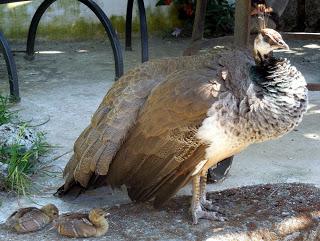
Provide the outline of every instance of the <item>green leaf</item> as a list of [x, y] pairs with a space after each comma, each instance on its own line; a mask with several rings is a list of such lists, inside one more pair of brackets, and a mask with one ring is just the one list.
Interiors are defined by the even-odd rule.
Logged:
[[159, 6], [166, 5], [164, 0], [159, 0], [156, 4], [156, 6]]

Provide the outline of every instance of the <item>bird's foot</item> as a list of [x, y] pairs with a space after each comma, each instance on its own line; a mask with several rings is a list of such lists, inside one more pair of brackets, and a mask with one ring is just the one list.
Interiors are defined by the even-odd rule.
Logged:
[[201, 203], [201, 207], [202, 207], [207, 210], [212, 211], [219, 212], [219, 207], [215, 205], [214, 204], [213, 202], [204, 198], [202, 198]]
[[197, 224], [199, 219], [205, 219], [219, 221], [223, 222], [226, 221], [226, 218], [219, 216], [221, 214], [215, 211], [209, 211], [203, 208], [202, 209], [202, 205], [199, 205], [198, 207], [192, 210], [192, 212], [193, 224]]

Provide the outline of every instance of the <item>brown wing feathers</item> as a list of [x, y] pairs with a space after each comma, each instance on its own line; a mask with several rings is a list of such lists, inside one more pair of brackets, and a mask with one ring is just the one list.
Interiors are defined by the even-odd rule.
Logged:
[[[208, 85], [208, 78], [199, 71], [196, 74], [191, 71], [181, 71], [170, 76], [168, 80], [159, 85], [151, 94], [141, 111], [136, 125], [130, 132], [125, 142], [112, 162], [107, 177], [107, 182], [112, 185], [118, 185], [125, 184], [128, 188], [128, 192], [131, 199], [140, 201], [144, 201], [156, 196], [156, 203], [161, 204], [173, 195], [184, 185], [189, 181], [195, 166], [204, 159], [205, 151], [205, 146], [200, 144], [195, 135], [214, 99], [211, 95], [203, 95], [202, 91], [206, 90], [201, 85]], [[211, 72], [210, 77], [215, 76], [215, 72]], [[189, 111], [182, 111], [188, 109]]]
[[[134, 92], [131, 96], [122, 92], [132, 93], [131, 86], [134, 81], [147, 81], [152, 77], [146, 74], [143, 74], [144, 79], [138, 75], [144, 71], [153, 72], [144, 70], [142, 65], [139, 70], [131, 70], [113, 86], [107, 94], [94, 115], [92, 119], [91, 124], [79, 137], [75, 143], [74, 148], [74, 154], [64, 170], [64, 174], [66, 181], [61, 194], [66, 191], [76, 182], [80, 183], [82, 187], [86, 187], [93, 173], [96, 172], [102, 174], [107, 172], [110, 162], [121, 144], [121, 140], [125, 137], [127, 131], [132, 125], [134, 121], [134, 112], [138, 111], [141, 105], [141, 97], [134, 96]], [[138, 90], [141, 92], [149, 92], [146, 85], [144, 90]], [[126, 107], [126, 103], [130, 103], [130, 108]], [[99, 160], [103, 160], [102, 163], [99, 164]], [[151, 80], [149, 82], [155, 82]], [[127, 114], [127, 119], [125, 114]]]
[[[194, 155], [198, 156], [199, 144], [194, 139], [195, 131], [205, 117], [211, 101], [213, 101], [211, 94], [203, 96], [198, 85], [210, 84], [208, 77], [216, 76], [214, 70], [209, 76], [206, 69], [203, 73], [193, 70], [201, 68], [208, 62], [206, 57], [192, 56], [181, 58], [153, 61], [144, 64], [137, 68], [130, 71], [117, 82], [113, 86], [107, 94], [92, 118], [91, 124], [79, 137], [75, 143], [74, 154], [64, 170], [64, 174], [66, 181], [59, 194], [63, 194], [76, 183], [80, 183], [83, 188], [87, 186], [94, 173], [98, 175], [107, 175], [107, 182], [112, 185], [119, 185], [126, 183], [133, 198], [141, 200], [159, 194], [159, 201], [163, 190], [174, 193], [178, 186], [184, 185], [189, 172], [181, 172], [184, 165], [180, 164], [186, 159]], [[180, 131], [184, 128], [181, 139], [188, 137], [190, 142], [181, 144], [176, 138], [176, 131]], [[182, 173], [183, 178], [175, 176], [177, 172]], [[177, 184], [169, 187], [174, 180]], [[150, 170], [149, 174], [143, 170]], [[190, 164], [187, 169], [194, 166]], [[139, 113], [140, 107], [144, 108]], [[186, 67], [189, 71], [183, 71]], [[166, 79], [165, 84], [161, 84]], [[163, 112], [164, 108], [168, 111]], [[186, 114], [185, 109], [189, 110]]]

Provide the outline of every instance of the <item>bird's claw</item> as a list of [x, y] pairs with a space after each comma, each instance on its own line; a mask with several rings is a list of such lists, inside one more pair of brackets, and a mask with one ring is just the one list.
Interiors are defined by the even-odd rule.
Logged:
[[201, 207], [202, 207], [207, 210], [212, 211], [219, 212], [219, 207], [213, 204], [213, 202], [206, 199], [202, 199], [201, 202]]
[[228, 220], [224, 217], [219, 216], [220, 213], [214, 211], [210, 211], [204, 210], [200, 207], [198, 207], [198, 208], [192, 211], [193, 224], [197, 224], [199, 219], [205, 219], [219, 221], [223, 222]]

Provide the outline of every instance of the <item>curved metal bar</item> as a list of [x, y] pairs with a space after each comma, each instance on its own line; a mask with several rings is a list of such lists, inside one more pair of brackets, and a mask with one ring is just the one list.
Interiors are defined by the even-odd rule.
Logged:
[[134, 0], [128, 0], [127, 3], [126, 21], [125, 39], [125, 46], [127, 51], [132, 51], [132, 18], [133, 6]]
[[[93, 11], [98, 18], [105, 29], [112, 46], [114, 56], [115, 66], [115, 72], [116, 80], [123, 75], [123, 62], [122, 49], [118, 38], [116, 33], [113, 28], [111, 22], [103, 11], [94, 1], [90, 0], [77, 0], [84, 4]], [[58, 0], [45, 0], [39, 7], [34, 15], [29, 28], [26, 53], [27, 51], [27, 59], [34, 59], [34, 51], [35, 39], [38, 25], [43, 15], [48, 8], [52, 4]]]
[[26, 54], [27, 54], [26, 58], [29, 60], [35, 59], [34, 58], [34, 51], [35, 39], [38, 26], [40, 20], [44, 13], [50, 5], [56, 1], [57, 0], [46, 0], [42, 2], [36, 11], [33, 17], [29, 28], [27, 40]]
[[234, 156], [232, 156], [230, 157], [225, 159], [218, 163], [216, 167], [213, 167], [209, 168], [207, 176], [207, 182], [210, 183], [215, 183], [223, 180], [227, 175], [231, 167], [233, 160]]
[[115, 71], [116, 79], [120, 78], [123, 74], [124, 70], [123, 62], [122, 49], [117, 35], [114, 29], [113, 28], [112, 24], [104, 12], [94, 1], [90, 0], [77, 0], [84, 4], [92, 10], [98, 18], [104, 27], [109, 39], [110, 40], [113, 51], [115, 64]]
[[[144, 1], [142, 0], [138, 0], [139, 18], [140, 22], [141, 42], [141, 54], [142, 62], [148, 61], [149, 57], [148, 50], [148, 39], [147, 22], [145, 10]], [[125, 42], [126, 50], [132, 51], [132, 37], [131, 39], [132, 33], [132, 16], [133, 6], [134, 0], [128, 0], [127, 3], [126, 24], [126, 37]]]
[[145, 9], [144, 2], [143, 0], [138, 0], [138, 5], [140, 22], [141, 40], [141, 46], [142, 62], [148, 61], [149, 57], [148, 50], [148, 37], [147, 22]]
[[11, 100], [16, 101], [16, 102], [20, 101], [19, 90], [19, 86], [17, 72], [16, 66], [10, 47], [7, 41], [2, 33], [0, 31], [0, 46], [2, 51], [4, 55], [5, 61], [7, 66], [7, 70], [9, 79], [10, 92]]

